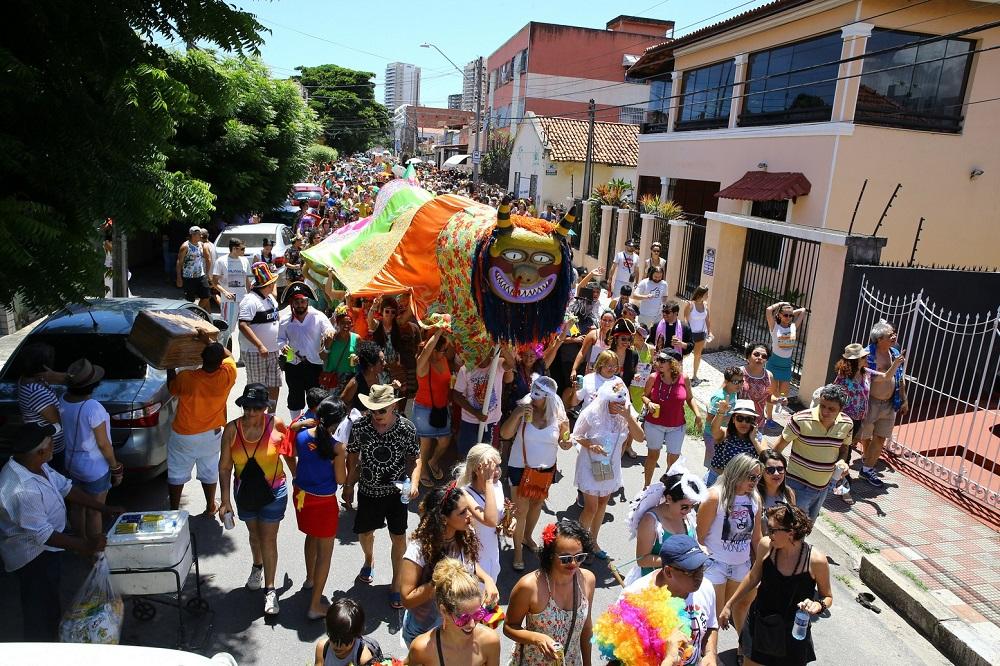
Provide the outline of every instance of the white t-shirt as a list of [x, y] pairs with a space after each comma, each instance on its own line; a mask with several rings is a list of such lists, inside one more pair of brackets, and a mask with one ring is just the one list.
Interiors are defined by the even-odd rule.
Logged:
[[[240, 300], [239, 321], [249, 323], [254, 333], [267, 350], [273, 352], [278, 350], [277, 341], [279, 326], [279, 314], [277, 302], [273, 295], [263, 298], [256, 292], [251, 290]], [[241, 350], [254, 350], [254, 345], [241, 334], [240, 343]]]
[[85, 482], [95, 481], [105, 475], [109, 470], [108, 464], [98, 447], [93, 429], [104, 423], [109, 442], [111, 438], [110, 419], [109, 414], [97, 400], [89, 399], [82, 402], [69, 402], [60, 397], [59, 407], [61, 423], [63, 427], [65, 446], [65, 466], [69, 476], [74, 479]]
[[[691, 639], [693, 654], [685, 664], [695, 665], [700, 663], [705, 636], [709, 630], [718, 629], [718, 622], [716, 614], [716, 597], [714, 587], [708, 579], [704, 578], [700, 588], [687, 596], [685, 601], [686, 607], [685, 611], [690, 619]], [[656, 584], [655, 580], [659, 572], [657, 570], [637, 580], [633, 583], [625, 587], [619, 600], [627, 593], [636, 593]]]
[[649, 295], [653, 297], [639, 300], [638, 299], [639, 311], [640, 316], [644, 317], [655, 318], [661, 313], [663, 304], [663, 298], [667, 293], [667, 283], [665, 279], [655, 283], [652, 279], [646, 278], [640, 281], [636, 289], [635, 293], [641, 295]]
[[248, 258], [244, 256], [234, 258], [227, 255], [217, 259], [212, 270], [212, 275], [221, 277], [220, 284], [229, 291], [235, 294], [238, 301], [247, 293], [247, 279], [250, 274], [250, 266]]
[[[496, 582], [501, 571], [499, 540], [496, 528], [488, 527], [478, 521], [474, 520], [475, 530], [481, 544], [479, 554], [479, 566]], [[503, 520], [505, 499], [501, 482], [497, 481], [486, 491], [494, 493], [496, 505], [498, 509], [498, 523]], [[481, 508], [485, 509], [486, 499], [469, 485], [464, 488], [469, 497]]]
[[[454, 389], [465, 395], [466, 399], [479, 411], [485, 400], [490, 368], [475, 368], [470, 371], [462, 365], [458, 372]], [[503, 381], [502, 368], [498, 368], [494, 383], [486, 424], [491, 424], [499, 422], [501, 417], [501, 394]], [[463, 408], [462, 417], [463, 422], [478, 424], [479, 420]]]
[[[551, 423], [541, 430], [531, 423], [525, 423], [524, 428], [524, 446], [530, 467], [536, 469], [547, 469], [556, 464], [558, 449], [559, 427], [558, 423]], [[509, 456], [508, 466], [518, 468], [525, 468], [524, 453], [522, 449], [522, 429], [519, 424], [515, 435]]]
[[796, 324], [793, 322], [786, 327], [776, 322], [774, 327], [771, 331], [772, 347], [772, 353], [776, 356], [783, 358], [790, 358], [795, 350], [797, 333]]
[[703, 543], [714, 559], [722, 563], [740, 565], [750, 561], [750, 551], [754, 525], [757, 516], [758, 504], [748, 495], [739, 495], [734, 498], [732, 510], [727, 513], [723, 504], [719, 501], [716, 515]]
[[[616, 253], [614, 263], [616, 267], [615, 274], [615, 284], [620, 286], [631, 282], [631, 277], [639, 260], [639, 255], [636, 253], [630, 253], [623, 251]], [[612, 295], [616, 299], [619, 295], [619, 290], [617, 288]]]

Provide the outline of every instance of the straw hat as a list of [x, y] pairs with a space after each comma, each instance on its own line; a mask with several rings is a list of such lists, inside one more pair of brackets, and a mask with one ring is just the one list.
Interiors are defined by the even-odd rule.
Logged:
[[396, 403], [402, 399], [395, 396], [394, 388], [390, 385], [383, 385], [377, 384], [371, 386], [368, 394], [361, 394], [358, 396], [363, 405], [370, 410], [374, 411], [382, 409]]
[[98, 382], [104, 377], [105, 371], [103, 367], [92, 364], [87, 358], [82, 358], [75, 361], [68, 367], [66, 372], [67, 376], [66, 382], [68, 387], [76, 387], [89, 386]]
[[752, 416], [759, 419], [759, 415], [756, 411], [753, 401], [748, 399], [737, 399], [731, 414], [739, 414]]

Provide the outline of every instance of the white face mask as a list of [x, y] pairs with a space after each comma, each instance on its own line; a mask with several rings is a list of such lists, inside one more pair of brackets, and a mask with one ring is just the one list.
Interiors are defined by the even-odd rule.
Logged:
[[533, 400], [542, 400], [546, 399], [547, 393], [537, 388], [532, 388], [530, 392], [530, 398]]

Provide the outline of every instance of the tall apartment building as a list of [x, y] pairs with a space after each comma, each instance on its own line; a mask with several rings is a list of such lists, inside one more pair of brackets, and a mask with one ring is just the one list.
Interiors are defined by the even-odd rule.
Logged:
[[449, 94], [447, 98], [447, 108], [455, 110], [462, 110], [463, 94], [461, 93], [456, 94]]
[[407, 63], [393, 62], [386, 65], [385, 76], [385, 84], [384, 103], [388, 109], [393, 110], [403, 104], [419, 105], [420, 89], [420, 67]]
[[529, 110], [541, 116], [564, 116], [585, 119], [589, 100], [593, 97], [597, 106], [596, 120], [608, 122], [638, 124], [643, 121], [648, 99], [648, 88], [644, 83], [627, 78], [627, 70], [647, 48], [659, 44], [673, 34], [674, 22], [622, 15], [610, 20], [604, 30], [545, 23], [530, 22], [489, 55], [486, 66], [488, 80], [487, 107], [491, 128], [507, 129], [517, 125]]
[[[476, 82], [475, 80], [476, 62], [474, 59], [464, 67], [463, 85], [462, 104], [461, 109], [468, 111], [475, 111]], [[485, 103], [487, 95], [487, 69], [484, 62], [482, 73], [482, 85], [481, 89], [482, 101], [482, 108], [485, 113], [486, 106]]]

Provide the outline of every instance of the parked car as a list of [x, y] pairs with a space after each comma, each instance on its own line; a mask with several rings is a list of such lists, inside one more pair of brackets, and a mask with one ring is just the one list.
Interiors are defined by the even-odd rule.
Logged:
[[[264, 239], [269, 237], [274, 243], [272, 250], [274, 257], [283, 257], [286, 249], [292, 242], [292, 233], [290, 227], [280, 223], [261, 223], [252, 225], [238, 225], [227, 227], [215, 240], [217, 258], [228, 255], [229, 240], [234, 237], [239, 238], [246, 246], [245, 254], [249, 260], [261, 253]], [[283, 275], [285, 268], [281, 265], [278, 269], [279, 278]]]
[[[176, 399], [169, 394], [166, 383], [166, 371], [151, 367], [125, 345], [138, 311], [147, 310], [188, 310], [205, 320], [220, 325], [197, 305], [181, 300], [141, 298], [102, 298], [68, 306], [48, 317], [25, 337], [0, 371], [0, 423], [5, 429], [21, 422], [16, 393], [21, 353], [28, 344], [42, 342], [52, 345], [56, 351], [53, 370], [64, 371], [76, 359], [84, 357], [106, 369], [105, 377], [91, 396], [104, 406], [111, 418], [111, 438], [117, 459], [125, 465], [127, 480], [142, 479], [154, 477], [166, 469], [166, 446], [176, 408]], [[65, 386], [52, 386], [58, 396], [65, 391]]]
[[323, 199], [323, 190], [318, 184], [310, 183], [294, 183], [289, 198], [290, 204], [297, 206], [303, 201], [319, 201]]
[[282, 224], [290, 226], [294, 224], [297, 215], [300, 207], [287, 204], [283, 206], [276, 207], [264, 213], [261, 217], [260, 223], [271, 223]]

